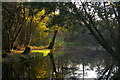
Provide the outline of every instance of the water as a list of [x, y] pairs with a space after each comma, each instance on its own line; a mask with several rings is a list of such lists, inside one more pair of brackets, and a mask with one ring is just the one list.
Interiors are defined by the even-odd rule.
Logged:
[[81, 48], [83, 49], [69, 50], [65, 50], [65, 53], [64, 53], [62, 58], [63, 62], [63, 66], [64, 64], [66, 68], [67, 66], [68, 72], [66, 75], [66, 78], [72, 78], [70, 77], [81, 78], [98, 78], [101, 73], [101, 72], [104, 68], [112, 63], [111, 57], [103, 50], [96, 50], [88, 48]]
[[[60, 78], [68, 79], [68, 78], [72, 80], [77, 80], [77, 78], [81, 78], [83, 80], [87, 79], [92, 80], [96, 79], [101, 76], [101, 74], [105, 67], [110, 65], [111, 63], [112, 65], [112, 60], [110, 56], [108, 55], [106, 51], [92, 48], [81, 48], [73, 49], [75, 48], [68, 49], [69, 48], [65, 49], [61, 49], [54, 51], [53, 50], [54, 60], [55, 66], [57, 73], [57, 77]], [[53, 64], [49, 56], [50, 55], [43, 57], [34, 59], [30, 61], [24, 62], [17, 62], [3, 63], [3, 80], [15, 79], [16, 80], [34, 80], [38, 79], [45, 78], [45, 80], [53, 80], [53, 78], [56, 78], [56, 73], [55, 75]]]

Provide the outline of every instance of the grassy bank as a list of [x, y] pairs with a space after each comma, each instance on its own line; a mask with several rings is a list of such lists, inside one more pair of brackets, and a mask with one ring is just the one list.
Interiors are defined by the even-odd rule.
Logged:
[[49, 52], [50, 54], [50, 49], [45, 49], [41, 50], [31, 50], [30, 53], [26, 54], [20, 54], [24, 51], [16, 50], [14, 50], [9, 53], [7, 53], [7, 57], [2, 59], [2, 62], [15, 62], [28, 61], [35, 58], [40, 58], [44, 57], [48, 55]]

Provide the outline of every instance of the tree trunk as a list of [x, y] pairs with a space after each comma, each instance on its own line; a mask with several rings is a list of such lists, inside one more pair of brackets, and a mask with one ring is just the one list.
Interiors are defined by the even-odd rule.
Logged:
[[6, 28], [2, 30], [5, 30], [3, 31], [2, 42], [2, 49], [6, 52], [10, 52], [10, 45], [9, 40], [10, 42], [9, 37], [9, 32]]
[[[17, 34], [13, 34], [16, 36], [14, 36], [10, 45], [11, 49], [12, 49], [14, 44], [20, 33], [23, 27], [25, 19], [25, 9], [24, 7], [24, 12], [23, 17], [24, 15], [23, 19], [19, 20], [19, 16], [18, 18], [19, 22], [18, 20], [19, 24], [20, 25], [16, 26], [17, 28], [19, 26], [18, 30], [18, 32], [16, 28], [14, 32]], [[21, 15], [20, 13], [19, 15]], [[17, 24], [17, 23], [16, 22], [16, 24]]]
[[118, 14], [118, 19], [117, 17], [118, 23], [118, 28], [117, 26], [118, 30], [118, 53], [120, 50], [120, 0], [118, 3], [118, 10], [117, 8]]
[[[120, 0], [117, 5], [118, 7], [117, 6], [118, 16], [117, 18], [118, 22], [118, 28], [117, 26], [118, 30], [118, 41], [117, 48], [117, 52], [119, 55], [118, 57], [120, 58]], [[120, 80], [120, 76], [119, 78], [120, 72], [120, 60], [118, 62], [118, 75], [117, 73], [119, 80]]]
[[53, 49], [53, 48], [55, 41], [55, 40], [58, 30], [55, 30], [54, 35], [52, 41], [49, 46], [48, 49]]
[[16, 41], [17, 38], [23, 26], [24, 20], [23, 21], [17, 33], [16, 34], [15, 38], [14, 36], [12, 43], [11, 41], [11, 46], [10, 46], [12, 50], [15, 40]]
[[27, 45], [30, 45], [32, 34], [32, 28], [33, 16], [33, 12], [30, 8], [30, 12], [32, 17], [30, 21], [30, 28], [28, 29], [30, 29], [28, 38], [28, 42]]

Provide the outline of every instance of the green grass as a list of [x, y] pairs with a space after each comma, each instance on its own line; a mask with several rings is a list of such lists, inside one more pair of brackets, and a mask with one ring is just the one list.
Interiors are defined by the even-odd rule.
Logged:
[[42, 53], [44, 55], [42, 56], [47, 56], [48, 54], [49, 52], [50, 54], [50, 49], [46, 49], [42, 50], [32, 50], [31, 53], [37, 53], [35, 52], [39, 53]]

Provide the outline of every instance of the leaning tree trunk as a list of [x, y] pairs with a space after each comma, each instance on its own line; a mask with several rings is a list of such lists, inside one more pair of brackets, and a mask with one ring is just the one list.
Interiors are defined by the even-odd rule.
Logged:
[[55, 40], [58, 30], [55, 30], [54, 35], [52, 41], [49, 46], [48, 49], [53, 49], [53, 48], [55, 41]]
[[[117, 50], [112, 48], [114, 47], [106, 40], [105, 39], [103, 35], [101, 33], [97, 28], [94, 27], [96, 27], [95, 24], [95, 23], [92, 16], [87, 12], [85, 4], [81, 2], [83, 4], [81, 4], [85, 13], [85, 15], [84, 15], [80, 12], [78, 11], [76, 7], [75, 8], [74, 10], [77, 14], [79, 19], [84, 23], [87, 28], [95, 38], [100, 44], [113, 58], [115, 60], [118, 62], [118, 68], [119, 66], [120, 67], [120, 2], [119, 3], [118, 5], [117, 3], [118, 9], [117, 7], [118, 11], [118, 17], [117, 15], [118, 23], [118, 33], [117, 31], [118, 35], [118, 42], [117, 47], [118, 49]], [[119, 67], [118, 74], [119, 73], [120, 75], [120, 68]], [[87, 16], [87, 18], [84, 17]], [[86, 21], [87, 20], [89, 21]]]
[[[117, 30], [118, 28], [118, 41], [117, 48], [117, 52], [119, 55], [118, 57], [120, 58], [120, 0], [117, 5], [118, 16], [117, 17], [118, 25]], [[118, 62], [118, 68], [119, 66], [118, 72], [118, 76], [119, 80], [120, 80], [120, 76], [119, 78], [120, 72], [120, 60]]]
[[118, 46], [117, 44], [118, 49], [118, 53], [120, 53], [119, 50], [120, 52], [120, 2], [118, 2], [118, 9], [117, 7], [118, 15], [117, 19], [118, 21], [118, 28], [117, 26], [118, 32]]
[[10, 45], [12, 50], [14, 44], [16, 41], [22, 29], [25, 22], [25, 16], [26, 18], [25, 13], [25, 6], [24, 9], [24, 14], [21, 14], [20, 11], [18, 15], [22, 15], [23, 15], [23, 18], [19, 20], [19, 17], [20, 16], [17, 16], [17, 17], [19, 21], [17, 22], [19, 23], [15, 23], [20, 25], [16, 26], [16, 27], [20, 26], [19, 27], [18, 29], [16, 28], [13, 35], [15, 35], [12, 40], [11, 44]]

